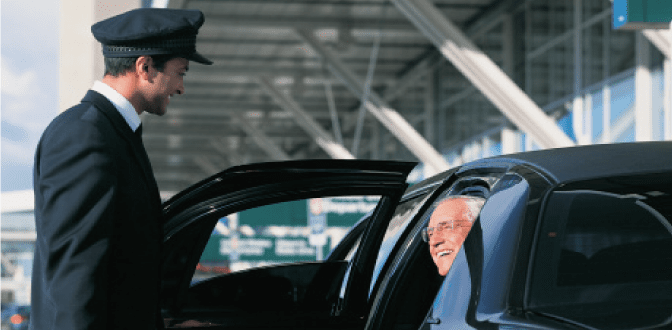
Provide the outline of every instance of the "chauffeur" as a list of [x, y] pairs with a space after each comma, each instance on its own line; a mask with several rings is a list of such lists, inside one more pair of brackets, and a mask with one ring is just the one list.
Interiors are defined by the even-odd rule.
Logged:
[[102, 81], [97, 81], [79, 104], [58, 115], [44, 132], [36, 151], [34, 170], [35, 214], [37, 235], [33, 268], [31, 328], [36, 329], [145, 329], [164, 328], [160, 316], [159, 295], [160, 285], [161, 203], [158, 189], [140, 135], [140, 115], [143, 111], [162, 116], [172, 96], [184, 93], [183, 78], [191, 61], [206, 64], [213, 63], [195, 51], [196, 36], [204, 21], [203, 14], [197, 10], [181, 10], [144, 8], [127, 12], [95, 24], [91, 29], [94, 36], [103, 46], [105, 73]]

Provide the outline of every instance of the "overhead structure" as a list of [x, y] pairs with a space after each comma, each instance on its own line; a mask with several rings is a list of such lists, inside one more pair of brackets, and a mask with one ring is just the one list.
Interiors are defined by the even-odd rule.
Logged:
[[240, 113], [235, 112], [231, 114], [235, 120], [240, 124], [242, 129], [256, 142], [258, 146], [262, 148], [273, 160], [278, 161], [284, 161], [289, 160], [292, 158], [284, 152], [275, 142], [263, 133], [263, 131], [257, 128], [253, 127], [247, 119]]
[[280, 106], [288, 112], [294, 115], [297, 123], [307, 132], [312, 136], [317, 144], [334, 159], [354, 159], [355, 157], [342, 145], [341, 145], [317, 123], [293, 100], [286, 94], [276, 88], [269, 78], [265, 77], [259, 77], [259, 83], [263, 88], [275, 101]]
[[672, 38], [669, 37], [669, 33], [670, 29], [664, 30], [645, 29], [640, 31], [652, 44], [656, 46], [659, 51], [665, 55], [668, 59], [672, 57]]
[[451, 22], [430, 2], [426, 0], [392, 0], [399, 10], [406, 15], [453, 65], [489, 99], [507, 118], [524, 132], [529, 134], [537, 144], [544, 148], [565, 147], [574, 145], [573, 141], [559, 128], [552, 118], [547, 115], [491, 60], [481, 51]]
[[[192, 65], [184, 80], [186, 93], [172, 98], [165, 117], [143, 116], [143, 138], [161, 192], [177, 192], [217, 171], [240, 164], [291, 159], [361, 158], [418, 161], [424, 164], [426, 176], [471, 158], [573, 144], [569, 137], [583, 143], [627, 141], [634, 133], [635, 122], [672, 123], [670, 88], [659, 88], [662, 80], [670, 87], [670, 73], [660, 75], [663, 53], [666, 73], [672, 71], [669, 58], [670, 39], [664, 37], [667, 30], [622, 31], [611, 28], [612, 10], [610, 1], [514, 0], [170, 0], [169, 8], [201, 9], [207, 18], [198, 35], [198, 51], [215, 62], [213, 66]], [[633, 99], [638, 33], [655, 46], [650, 48], [651, 62], [641, 64], [650, 69], [652, 100], [652, 120], [626, 110], [635, 106], [616, 104], [617, 99]], [[653, 140], [672, 137], [672, 125], [665, 123], [664, 132], [655, 127], [650, 134]], [[78, 59], [82, 51], [72, 46], [63, 58]], [[369, 102], [363, 102], [367, 77], [371, 77]], [[579, 133], [571, 118], [581, 115], [583, 130]], [[90, 36], [90, 22], [81, 24], [81, 35]], [[360, 109], [365, 109], [366, 120], [360, 120]], [[661, 93], [667, 93], [667, 101], [659, 102]], [[90, 82], [75, 94], [82, 96]], [[359, 146], [355, 156], [350, 146]], [[373, 74], [367, 75], [375, 62]]]
[[[449, 169], [448, 165], [443, 158], [397, 111], [392, 108], [379, 96], [371, 90], [365, 102], [364, 107], [403, 144], [427, 166], [433, 170], [428, 173], [437, 173]], [[296, 31], [319, 55], [325, 62], [330, 71], [342, 81], [350, 91], [363, 101], [365, 94], [365, 87], [363, 82], [350, 70], [344, 65], [332, 51], [316, 40], [310, 31], [301, 29]]]

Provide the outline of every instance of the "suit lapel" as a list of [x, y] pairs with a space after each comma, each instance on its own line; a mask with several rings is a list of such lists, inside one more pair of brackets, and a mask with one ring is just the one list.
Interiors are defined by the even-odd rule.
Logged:
[[150, 162], [143, 144], [141, 138], [132, 131], [128, 124], [111, 102], [104, 96], [94, 91], [89, 91], [81, 102], [90, 102], [108, 118], [119, 134], [132, 148], [134, 156], [138, 162], [142, 171], [144, 179], [149, 187], [154, 191], [155, 196], [160, 206], [160, 195], [156, 181], [154, 177]]

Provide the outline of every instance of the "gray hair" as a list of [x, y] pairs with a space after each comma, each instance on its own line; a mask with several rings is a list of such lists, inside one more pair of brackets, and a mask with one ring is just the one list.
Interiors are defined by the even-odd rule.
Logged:
[[442, 203], [448, 200], [463, 200], [467, 206], [468, 210], [468, 214], [467, 216], [470, 221], [473, 222], [475, 221], [486, 201], [486, 199], [482, 197], [477, 196], [463, 195], [453, 195], [445, 198], [439, 203]]

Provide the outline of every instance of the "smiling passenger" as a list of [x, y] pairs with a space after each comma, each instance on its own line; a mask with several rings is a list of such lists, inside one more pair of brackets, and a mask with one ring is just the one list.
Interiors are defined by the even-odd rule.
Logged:
[[441, 201], [432, 214], [428, 226], [422, 230], [422, 234], [423, 240], [429, 243], [429, 248], [431, 256], [438, 269], [440, 275], [445, 276], [448, 272], [453, 263], [456, 256], [465, 240], [485, 201], [484, 198], [469, 196], [452, 196], [445, 200]]

